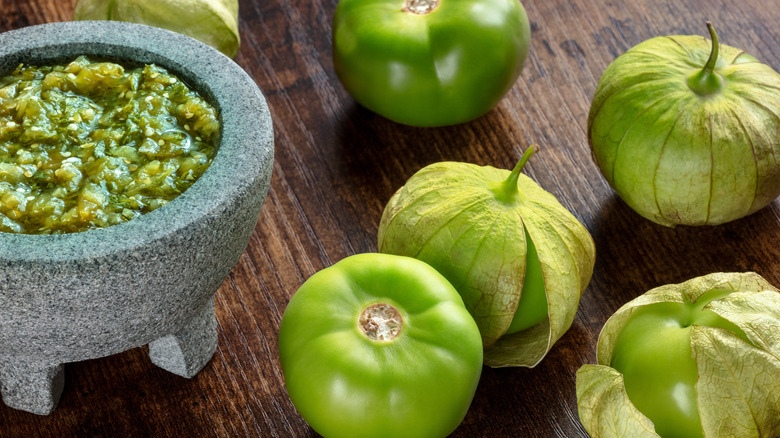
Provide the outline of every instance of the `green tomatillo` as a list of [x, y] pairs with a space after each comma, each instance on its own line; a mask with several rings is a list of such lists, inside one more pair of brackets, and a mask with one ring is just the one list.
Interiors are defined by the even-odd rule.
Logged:
[[632, 48], [611, 63], [599, 81], [589, 114], [588, 135], [594, 157], [605, 178], [623, 200], [640, 215], [661, 225], [716, 225], [746, 216], [764, 207], [780, 194], [780, 89], [780, 76], [771, 68], [739, 49], [720, 44], [712, 24], [708, 23], [711, 40], [696, 36], [668, 36], [652, 38]]
[[358, 254], [344, 259], [310, 277], [293, 296], [283, 315], [279, 335], [279, 355], [288, 393], [297, 410], [315, 431], [326, 437], [387, 437], [444, 437], [453, 431], [463, 419], [470, 405], [480, 377], [482, 365], [482, 347], [478, 329], [457, 292], [448, 281], [430, 266], [416, 259], [384, 254]]
[[578, 307], [580, 297], [591, 277], [595, 259], [594, 244], [586, 228], [548, 192], [520, 172], [535, 150], [535, 146], [527, 149], [513, 171], [454, 162], [434, 163], [418, 171], [395, 193], [386, 206], [379, 226], [378, 245], [380, 252], [414, 257], [429, 263], [446, 277], [463, 297], [464, 303], [480, 328], [486, 364], [490, 366], [535, 366], [570, 326]]
[[491, 109], [514, 84], [524, 65], [530, 43], [530, 27], [524, 8], [518, 0], [339, 0], [333, 22], [333, 59], [336, 73], [346, 89], [358, 103], [383, 116], [399, 123], [415, 126], [441, 126], [461, 123], [477, 118]]
[[775, 438], [780, 434], [780, 292], [755, 273], [715, 273], [678, 284], [668, 285], [653, 289], [623, 306], [605, 324], [598, 341], [598, 365], [585, 365], [577, 373], [578, 410], [582, 423], [594, 438], [620, 436], [678, 438], [715, 437], [758, 437]]
[[73, 14], [73, 20], [109, 20], [139, 23], [174, 31], [194, 38], [213, 47], [232, 58], [237, 55], [240, 43], [238, 24], [238, 0], [77, 0]]

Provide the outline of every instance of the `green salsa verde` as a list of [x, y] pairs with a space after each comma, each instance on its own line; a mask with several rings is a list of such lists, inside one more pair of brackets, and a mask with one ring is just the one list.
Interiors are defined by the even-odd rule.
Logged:
[[165, 205], [193, 184], [209, 166], [218, 146], [219, 122], [217, 111], [179, 79], [155, 64], [131, 69], [109, 62], [93, 62], [82, 56], [66, 65], [48, 66], [21, 65], [9, 75], [0, 78], [0, 232], [35, 234], [57, 234], [78, 232], [122, 223]]

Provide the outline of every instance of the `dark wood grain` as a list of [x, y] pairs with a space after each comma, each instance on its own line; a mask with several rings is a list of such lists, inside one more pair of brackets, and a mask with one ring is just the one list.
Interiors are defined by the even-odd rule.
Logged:
[[[595, 343], [603, 323], [623, 303], [651, 288], [716, 271], [755, 271], [780, 286], [780, 206], [779, 201], [751, 216], [719, 227], [665, 229], [641, 218], [615, 197], [591, 159], [585, 128], [590, 101], [601, 73], [615, 57], [646, 38], [671, 34], [706, 34], [705, 20], [715, 22], [722, 43], [742, 48], [775, 68], [780, 68], [780, 10], [775, 0], [712, 1], [704, 0], [524, 0], [532, 25], [532, 46], [527, 64], [517, 84], [492, 112], [473, 122], [447, 128], [417, 129], [394, 124], [356, 105], [336, 79], [331, 60], [331, 19], [337, 0], [241, 0], [240, 9], [241, 50], [236, 60], [255, 80], [268, 99], [274, 121], [276, 149], [271, 189], [246, 252], [216, 294], [216, 308], [219, 325], [219, 348], [212, 361], [192, 381], [176, 377], [150, 364], [144, 347], [110, 357], [65, 365], [66, 387], [57, 411], [44, 418], [0, 406], [0, 437], [57, 436], [253, 436], [282, 437], [317, 436], [297, 414], [286, 393], [278, 361], [277, 334], [281, 315], [292, 294], [312, 274], [347, 256], [376, 250], [376, 234], [383, 207], [394, 191], [419, 168], [436, 161], [453, 160], [511, 168], [526, 146], [536, 142], [543, 148], [526, 167], [526, 173], [554, 195], [586, 225], [596, 242], [597, 258], [593, 279], [583, 297], [573, 326], [535, 369], [485, 369], [468, 416], [453, 437], [587, 437], [577, 417], [573, 375], [582, 364], [595, 362]], [[0, 0], [0, 32], [45, 22], [70, 20], [74, 0]]]

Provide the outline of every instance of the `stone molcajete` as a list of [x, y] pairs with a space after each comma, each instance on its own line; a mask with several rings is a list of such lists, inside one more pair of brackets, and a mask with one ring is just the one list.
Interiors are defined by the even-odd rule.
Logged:
[[110, 355], [148, 344], [151, 360], [160, 367], [184, 377], [192, 377], [212, 358], [217, 345], [214, 293], [246, 247], [268, 190], [273, 159], [273, 136], [271, 118], [264, 98], [252, 79], [240, 67], [214, 49], [183, 35], [142, 25], [114, 22], [69, 22], [34, 26], [0, 34], [0, 74], [6, 74], [22, 63], [57, 63], [82, 55], [127, 63], [160, 64], [197, 90], [220, 111], [222, 126], [219, 149], [208, 171], [185, 192], [160, 209], [119, 225], [65, 235], [23, 235], [0, 233], [0, 390], [7, 406], [39, 414], [48, 414], [55, 408], [63, 388], [63, 364]]

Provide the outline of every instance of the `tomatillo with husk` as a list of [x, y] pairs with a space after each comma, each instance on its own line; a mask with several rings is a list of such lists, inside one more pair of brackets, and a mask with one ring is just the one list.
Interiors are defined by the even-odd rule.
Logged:
[[413, 126], [444, 126], [465, 122], [483, 115], [496, 105], [517, 80], [526, 60], [531, 36], [530, 25], [524, 8], [518, 0], [338, 0], [333, 20], [333, 61], [336, 74], [346, 90], [361, 105], [395, 122]]
[[712, 24], [707, 23], [711, 40], [697, 36], [668, 36], [652, 38], [632, 48], [611, 63], [599, 81], [589, 114], [588, 137], [595, 160], [609, 184], [632, 209], [649, 220], [665, 226], [688, 225], [717, 225], [746, 216], [766, 206], [780, 193], [780, 76], [772, 68], [739, 49], [720, 44]]
[[579, 417], [593, 438], [618, 436], [678, 438], [715, 437], [757, 437], [776, 438], [780, 432], [780, 291], [755, 273], [715, 273], [676, 284], [666, 285], [651, 290], [621, 307], [604, 325], [598, 341], [598, 365], [584, 365], [577, 373], [576, 383]]
[[461, 423], [472, 401], [482, 370], [482, 347], [479, 331], [457, 292], [445, 278], [430, 266], [416, 259], [385, 254], [369, 253], [350, 256], [314, 274], [295, 293], [284, 312], [279, 333], [279, 355], [288, 393], [296, 409], [315, 431], [326, 437], [426, 437], [446, 437]]
[[480, 329], [484, 350], [485, 364], [493, 367], [512, 366], [535, 366], [571, 325], [582, 293], [590, 281], [595, 259], [595, 247], [587, 230], [555, 197], [520, 172], [537, 147], [527, 149], [513, 171], [459, 162], [441, 162], [432, 164], [418, 171], [390, 199], [383, 213], [379, 227], [378, 244], [380, 252], [415, 257], [431, 265], [445, 276], [458, 291]]
[[239, 9], [238, 0], [77, 0], [73, 13], [73, 20], [106, 20], [132, 22], [153, 26], [169, 30], [189, 36], [213, 47], [232, 58], [237, 55], [240, 44], [240, 37], [238, 27], [238, 19]]

